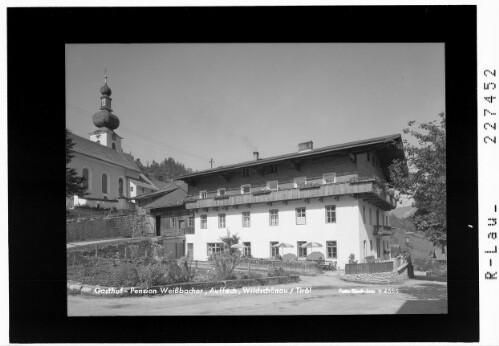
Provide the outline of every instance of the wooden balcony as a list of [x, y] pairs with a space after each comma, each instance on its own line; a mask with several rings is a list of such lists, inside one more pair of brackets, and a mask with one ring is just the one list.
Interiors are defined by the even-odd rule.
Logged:
[[226, 196], [222, 199], [209, 198], [205, 199], [200, 199], [194, 196], [190, 196], [186, 202], [186, 209], [225, 208], [242, 205], [246, 205], [260, 203], [268, 203], [302, 199], [321, 198], [329, 196], [334, 196], [351, 195], [365, 200], [385, 211], [396, 208], [396, 199], [384, 191], [372, 180], [359, 181], [325, 184], [308, 185], [297, 188], [291, 188], [267, 192], [263, 194], [259, 192], [253, 193]]
[[184, 234], [194, 234], [194, 227], [186, 227], [184, 228], [171, 228], [163, 229], [161, 232], [161, 236], [166, 237], [182, 237], [186, 235]]
[[379, 225], [374, 225], [373, 235], [377, 236], [390, 235], [393, 233], [393, 227], [389, 226]]

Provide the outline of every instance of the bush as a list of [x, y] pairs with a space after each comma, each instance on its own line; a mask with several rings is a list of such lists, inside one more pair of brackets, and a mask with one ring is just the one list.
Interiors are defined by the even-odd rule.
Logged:
[[160, 285], [164, 285], [170, 283], [170, 277], [169, 275], [171, 267], [160, 262], [150, 263], [146, 265], [137, 267], [140, 280], [140, 287], [147, 288], [154, 286]]
[[241, 256], [240, 252], [228, 253], [230, 252], [223, 252], [212, 255], [213, 262], [217, 280], [226, 280], [235, 278], [235, 275], [233, 274], [234, 270], [241, 260]]
[[353, 253], [349, 255], [349, 264], [353, 264], [357, 263], [357, 260], [355, 260], [355, 256]]
[[278, 276], [282, 276], [286, 275], [286, 273], [283, 268], [279, 266], [278, 268], [271, 268], [271, 269], [267, 274], [267, 276], [271, 277]]

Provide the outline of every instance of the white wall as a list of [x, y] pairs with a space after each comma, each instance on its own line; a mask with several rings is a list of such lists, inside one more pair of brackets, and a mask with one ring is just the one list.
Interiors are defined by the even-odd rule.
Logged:
[[[207, 260], [207, 243], [220, 242], [220, 237], [226, 236], [228, 228], [231, 234], [238, 234], [243, 242], [251, 242], [252, 257], [265, 258], [270, 258], [270, 242], [274, 241], [292, 244], [294, 248], [280, 249], [281, 255], [287, 253], [297, 254], [297, 241], [311, 241], [321, 243], [322, 247], [312, 250], [321, 252], [327, 257], [326, 241], [337, 241], [337, 261], [341, 269], [348, 260], [348, 256], [353, 252], [358, 259], [360, 254], [359, 239], [359, 217], [358, 200], [348, 196], [341, 196], [338, 202], [332, 197], [326, 197], [322, 203], [317, 199], [311, 199], [309, 205], [302, 200], [289, 201], [287, 206], [282, 202], [275, 203], [271, 206], [264, 204], [255, 204], [248, 208], [240, 206], [238, 210], [230, 206], [228, 211], [220, 209], [216, 211], [211, 209], [207, 212], [200, 210], [195, 215], [195, 234], [186, 234], [186, 243], [194, 243], [194, 260]], [[336, 223], [325, 223], [325, 205], [336, 205]], [[296, 225], [295, 207], [306, 207], [306, 225]], [[279, 209], [279, 226], [269, 226], [269, 209]], [[242, 214], [245, 210], [251, 212], [251, 227], [242, 227]], [[226, 229], [218, 229], [218, 216], [221, 212], [226, 214]], [[200, 229], [200, 217], [203, 213], [208, 215], [208, 229]], [[312, 252], [308, 248], [308, 253]]]
[[[116, 199], [118, 196], [118, 178], [121, 177], [124, 179], [124, 193], [127, 193], [127, 181], [126, 176], [139, 178], [139, 172], [132, 171], [125, 168], [86, 156], [78, 153], [74, 153], [74, 156], [69, 166], [75, 169], [79, 177], [82, 175], [82, 170], [85, 166], [90, 169], [91, 178], [90, 179], [89, 194], [84, 197], [97, 198], [102, 198], [106, 195], [108, 199]], [[102, 194], [102, 179], [101, 177], [104, 172], [108, 174], [109, 180], [108, 190], [107, 194]]]

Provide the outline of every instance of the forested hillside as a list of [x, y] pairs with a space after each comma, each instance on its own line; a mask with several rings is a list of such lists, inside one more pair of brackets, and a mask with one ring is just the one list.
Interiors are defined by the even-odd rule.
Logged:
[[180, 175], [192, 172], [192, 169], [187, 167], [183, 164], [170, 157], [165, 159], [160, 163], [153, 160], [152, 163], [147, 162], [145, 165], [141, 162], [139, 158], [135, 159], [135, 162], [140, 170], [148, 177], [154, 179], [161, 181], [167, 182], [171, 179], [176, 177]]

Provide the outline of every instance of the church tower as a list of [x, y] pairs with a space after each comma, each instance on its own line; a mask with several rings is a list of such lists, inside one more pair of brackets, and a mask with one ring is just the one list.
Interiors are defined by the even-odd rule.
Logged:
[[112, 101], [111, 96], [112, 92], [110, 88], [107, 84], [107, 74], [105, 74], [105, 85], [100, 88], [101, 97], [100, 98], [100, 111], [94, 114], [92, 118], [94, 125], [98, 128], [94, 132], [90, 133], [90, 140], [113, 149], [119, 152], [122, 152], [121, 139], [123, 138], [119, 136], [113, 131], [119, 127], [120, 123], [119, 118], [112, 113], [111, 102]]

